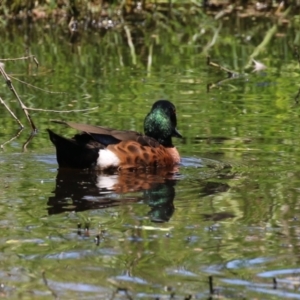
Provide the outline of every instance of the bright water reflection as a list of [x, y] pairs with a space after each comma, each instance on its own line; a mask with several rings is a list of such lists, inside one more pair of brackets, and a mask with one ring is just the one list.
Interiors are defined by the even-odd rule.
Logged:
[[[185, 51], [171, 52], [173, 41], [166, 38], [166, 45], [155, 48], [153, 65], [150, 74], [143, 63], [133, 67], [126, 44], [112, 51], [113, 47], [100, 43], [95, 33], [72, 46], [76, 51], [70, 53], [70, 45], [60, 43], [61, 36], [50, 31], [48, 35], [33, 35], [31, 49], [39, 58], [42, 67], [37, 71], [30, 65], [25, 74], [24, 65], [6, 63], [6, 71], [15, 73], [28, 82], [54, 91], [68, 91], [69, 94], [50, 94], [16, 85], [24, 101], [30, 106], [57, 109], [100, 107], [96, 111], [58, 115], [54, 113], [31, 112], [40, 131], [22, 151], [30, 132], [27, 128], [15, 139], [10, 141], [18, 128], [5, 111], [1, 110], [1, 122], [0, 144], [7, 142], [0, 156], [1, 172], [0, 186], [1, 266], [0, 271], [1, 293], [9, 298], [37, 298], [94, 299], [125, 298], [127, 288], [136, 300], [168, 297], [173, 292], [182, 300], [188, 293], [200, 298], [209, 298], [208, 276], [213, 275], [215, 292], [228, 298], [299, 299], [299, 203], [299, 107], [294, 99], [297, 92], [298, 73], [292, 55], [280, 56], [282, 43], [275, 39], [273, 45], [272, 59], [264, 73], [251, 73], [236, 79], [223, 82], [207, 91], [207, 84], [224, 79], [224, 75], [205, 66], [205, 57], [196, 52], [194, 47], [184, 46]], [[54, 150], [44, 129], [56, 126], [48, 121], [59, 118], [120, 128], [142, 131], [144, 117], [155, 100], [164, 97], [176, 103], [179, 129], [184, 136], [183, 141], [174, 140], [183, 158], [181, 166], [175, 174], [160, 172], [155, 174], [137, 173], [106, 175], [84, 172], [58, 172]], [[22, 35], [17, 34], [6, 40], [5, 51], [8, 57], [20, 56], [17, 45], [22, 46]], [[20, 117], [22, 114], [3, 84], [3, 96]], [[224, 54], [223, 62], [234, 65], [235, 59]], [[247, 53], [249, 45], [235, 45], [241, 53]], [[75, 131], [59, 128], [64, 135], [71, 135]], [[212, 56], [219, 57], [218, 48], [212, 48]], [[114, 295], [117, 287], [126, 288]], [[117, 34], [112, 32], [106, 39], [111, 39]], [[241, 55], [241, 59], [244, 63], [249, 57]], [[120, 66], [120, 56], [125, 64]]]

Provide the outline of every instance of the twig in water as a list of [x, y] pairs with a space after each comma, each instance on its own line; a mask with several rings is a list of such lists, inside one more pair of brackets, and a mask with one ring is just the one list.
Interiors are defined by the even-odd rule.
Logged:
[[235, 76], [236, 74], [235, 72], [224, 67], [218, 64], [211, 61], [210, 56], [207, 56], [207, 65], [217, 68], [220, 70], [227, 72], [228, 76], [229, 78], [230, 76], [230, 78]]
[[43, 89], [30, 84], [21, 80], [16, 78], [17, 77], [10, 76], [10, 77], [19, 82], [35, 89], [40, 90], [47, 93], [54, 94], [70, 94], [66, 92], [55, 92]]
[[239, 78], [240, 76], [239, 74], [231, 70], [220, 65], [216, 63], [211, 61], [210, 57], [208, 55], [207, 60], [207, 65], [211, 66], [220, 70], [227, 72], [228, 76], [228, 78], [218, 81], [215, 83], [213, 83], [207, 84], [207, 92], [210, 92], [211, 89], [224, 82], [230, 80]]
[[277, 289], [277, 280], [275, 276], [273, 279], [273, 289]]
[[212, 296], [214, 294], [213, 281], [213, 276], [209, 276], [209, 291]]
[[219, 85], [223, 84], [224, 82], [229, 81], [240, 78], [238, 76], [234, 76], [229, 78], [228, 78], [221, 80], [220, 80], [215, 83], [211, 83], [207, 84], [207, 93], [209, 93], [211, 89], [212, 89], [218, 86]]
[[55, 299], [59, 299], [57, 294], [56, 293], [49, 285], [45, 275], [45, 271], [43, 271], [42, 274], [43, 281], [46, 286], [51, 293]]
[[9, 143], [15, 139], [20, 136], [20, 135], [23, 130], [23, 128], [20, 128], [19, 130], [11, 139], [0, 145], [0, 149], [1, 148], [3, 149], [5, 145]]
[[4, 105], [4, 106], [15, 120], [17, 121], [21, 128], [22, 129], [24, 128], [23, 124], [21, 122], [16, 116], [10, 109], [6, 104], [0, 96], [0, 103]]
[[124, 25], [124, 29], [126, 34], [128, 43], [130, 50], [132, 58], [132, 61], [133, 65], [136, 65], [136, 56], [134, 44], [133, 44], [130, 30], [127, 25]]
[[147, 63], [147, 76], [149, 77], [151, 73], [152, 60], [153, 54], [153, 42], [151, 42], [151, 44], [149, 46], [149, 51]]
[[23, 145], [22, 148], [22, 149], [24, 153], [27, 149], [27, 147], [30, 142], [33, 138], [35, 136], [36, 132], [32, 132], [26, 141]]
[[203, 48], [203, 53], [206, 54], [208, 53], [209, 49], [213, 47], [213, 46], [216, 42], [218, 38], [219, 33], [222, 28], [222, 22], [220, 22], [219, 26], [215, 31], [211, 41]]
[[21, 107], [27, 118], [28, 122], [29, 122], [32, 129], [35, 133], [37, 130], [37, 129], [32, 120], [30, 115], [27, 110], [27, 108], [23, 103], [16, 91], [11, 81], [6, 72], [5, 72], [2, 64], [0, 64], [0, 71], [2, 75], [6, 81], [7, 84], [9, 88], [13, 93], [17, 99]]
[[39, 62], [38, 61], [34, 55], [31, 55], [27, 56], [18, 58], [14, 58], [0, 59], [0, 61], [13, 61], [20, 60], [24, 60], [32, 58], [36, 64], [38, 66], [39, 66]]

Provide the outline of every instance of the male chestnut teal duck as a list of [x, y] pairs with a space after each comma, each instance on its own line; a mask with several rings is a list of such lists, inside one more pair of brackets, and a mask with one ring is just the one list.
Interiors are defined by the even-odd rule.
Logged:
[[180, 157], [178, 152], [172, 143], [172, 137], [182, 137], [176, 128], [177, 124], [176, 109], [174, 105], [168, 100], [159, 100], [153, 104], [153, 106], [144, 121], [144, 131], [145, 135], [134, 131], [124, 130], [119, 130], [97, 126], [74, 123], [74, 122], [55, 121], [53, 122], [64, 124], [83, 132], [75, 135], [73, 138], [66, 138], [59, 135], [48, 129], [50, 139], [56, 148], [57, 161], [60, 168], [93, 169], [103, 170], [114, 169], [118, 170], [127, 169], [134, 169], [168, 167], [174, 166], [180, 162]]

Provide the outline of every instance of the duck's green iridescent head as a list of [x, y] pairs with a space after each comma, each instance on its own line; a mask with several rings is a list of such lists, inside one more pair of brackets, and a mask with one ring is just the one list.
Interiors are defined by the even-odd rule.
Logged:
[[181, 134], [177, 131], [176, 126], [177, 126], [176, 109], [174, 105], [170, 101], [166, 100], [159, 100], [154, 103], [150, 112], [146, 117], [144, 123], [144, 131], [146, 135], [155, 139], [161, 144], [166, 147], [173, 147], [172, 141], [171, 137], [177, 137], [182, 138]]

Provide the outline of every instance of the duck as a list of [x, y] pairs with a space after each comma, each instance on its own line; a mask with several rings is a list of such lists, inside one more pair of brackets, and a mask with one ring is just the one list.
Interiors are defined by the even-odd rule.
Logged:
[[172, 142], [172, 137], [183, 138], [177, 128], [177, 122], [176, 109], [174, 104], [167, 100], [158, 100], [153, 104], [151, 109], [144, 119], [144, 134], [135, 131], [127, 130], [120, 130], [104, 127], [84, 124], [68, 121], [52, 120], [52, 122], [65, 125], [81, 132], [75, 135], [71, 138], [64, 137], [48, 129], [49, 137], [56, 149], [56, 156], [59, 169], [94, 169], [102, 171], [117, 170], [153, 169], [172, 167], [180, 163], [180, 156], [178, 151]]

